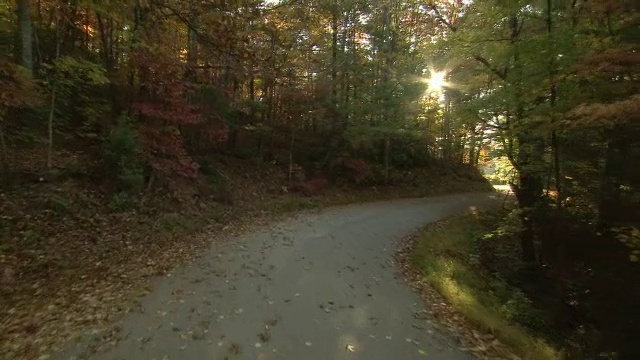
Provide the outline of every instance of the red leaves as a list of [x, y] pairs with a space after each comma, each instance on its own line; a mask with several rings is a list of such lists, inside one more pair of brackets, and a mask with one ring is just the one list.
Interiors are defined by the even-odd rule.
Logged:
[[320, 194], [322, 190], [326, 188], [328, 184], [327, 178], [322, 177], [318, 177], [308, 181], [296, 184], [292, 188], [293, 192], [298, 192], [306, 196], [312, 196]]
[[139, 133], [143, 147], [142, 151], [152, 168], [163, 173], [174, 174], [189, 178], [197, 177], [198, 166], [186, 151], [181, 128], [186, 125], [201, 124], [203, 119], [199, 108], [190, 102], [194, 91], [194, 85], [186, 81], [184, 74], [186, 69], [183, 65], [155, 49], [151, 47], [137, 51], [133, 57], [137, 64], [140, 84], [139, 96], [133, 104], [133, 109], [139, 116], [142, 123], [139, 129]]
[[569, 117], [567, 121], [568, 125], [613, 127], [611, 126], [627, 123], [634, 123], [640, 121], [640, 95], [634, 95], [626, 99], [611, 103], [599, 103], [583, 104], [575, 108], [569, 113]]
[[371, 168], [368, 162], [363, 159], [359, 158], [345, 158], [343, 161], [343, 165], [348, 172], [349, 177], [354, 183], [359, 184], [371, 179], [372, 173]]
[[147, 159], [152, 168], [163, 173], [171, 173], [190, 178], [196, 178], [199, 167], [197, 163], [191, 159], [184, 147], [184, 142], [180, 131], [174, 127], [158, 127], [147, 125], [141, 127], [139, 131], [143, 148], [143, 153]]
[[211, 124], [205, 126], [202, 132], [205, 139], [212, 143], [223, 142], [227, 140], [229, 135], [229, 128], [224, 124]]
[[342, 179], [351, 183], [358, 184], [362, 184], [371, 180], [372, 180], [373, 174], [370, 164], [365, 159], [343, 155], [337, 159], [336, 164], [338, 173], [341, 178]]
[[618, 48], [620, 49], [609, 49], [605, 51], [591, 54], [582, 58], [578, 64], [573, 67], [580, 74], [591, 74], [600, 75], [604, 73], [640, 73], [640, 54], [634, 52], [630, 49]]
[[172, 59], [167, 59], [151, 50], [146, 51], [139, 51], [133, 56], [137, 63], [145, 65], [139, 67], [140, 87], [141, 95], [134, 105], [134, 109], [141, 115], [154, 120], [160, 120], [177, 125], [194, 124], [202, 121], [198, 107], [190, 103], [190, 98], [194, 91], [194, 86], [185, 80], [184, 75], [186, 68], [180, 64], [176, 64]]

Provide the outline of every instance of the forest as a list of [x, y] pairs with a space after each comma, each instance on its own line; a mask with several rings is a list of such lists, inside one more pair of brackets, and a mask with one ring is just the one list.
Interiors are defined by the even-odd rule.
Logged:
[[[57, 306], [74, 303], [82, 313], [84, 287], [73, 286], [84, 269], [92, 290], [148, 264], [152, 276], [157, 262], [172, 266], [180, 228], [202, 229], [208, 220], [188, 224], [177, 212], [195, 213], [221, 224], [259, 202], [264, 211], [276, 206], [270, 199], [285, 196], [284, 210], [313, 206], [326, 192], [368, 190], [380, 198], [489, 188], [478, 168], [492, 168], [491, 180], [510, 185], [517, 202], [499, 221], [499, 240], [483, 249], [491, 263], [509, 264], [509, 269], [491, 268], [523, 292], [536, 307], [556, 311], [543, 327], [531, 325], [572, 358], [636, 358], [640, 319], [638, 276], [640, 272], [640, 2], [631, 0], [108, 0], [8, 0], [0, 3], [0, 319], [0, 346], [18, 358], [38, 358], [39, 345], [21, 343], [24, 334], [50, 335], [56, 332], [40, 323], [52, 318], [48, 296], [64, 298]], [[87, 324], [87, 320], [74, 318], [68, 330]], [[164, 241], [140, 240], [162, 231]]]

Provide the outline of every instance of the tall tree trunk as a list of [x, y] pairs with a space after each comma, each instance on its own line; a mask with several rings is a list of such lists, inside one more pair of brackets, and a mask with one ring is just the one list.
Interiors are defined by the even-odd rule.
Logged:
[[[393, 92], [386, 93], [391, 88], [390, 84], [392, 80], [391, 77], [392, 59], [395, 48], [394, 40], [395, 35], [392, 17], [392, 11], [386, 2], [382, 9], [383, 23], [383, 29], [385, 50], [382, 55], [381, 83], [383, 91], [385, 92], [380, 104], [381, 108], [382, 125], [387, 126], [390, 122], [393, 103]], [[391, 141], [389, 135], [384, 136], [383, 162], [384, 166], [384, 180], [385, 184], [390, 184], [391, 150]]]
[[600, 228], [605, 232], [621, 218], [620, 203], [620, 199], [621, 193], [620, 189], [621, 181], [624, 172], [625, 158], [629, 145], [622, 135], [623, 128], [618, 127], [609, 131], [602, 179], [600, 189], [600, 197], [598, 207]]
[[[332, 111], [335, 115], [337, 112], [338, 101], [337, 88], [338, 87], [337, 80], [338, 44], [338, 1], [334, 0], [332, 6], [332, 18], [331, 22], [332, 32], [331, 63], [331, 101]], [[335, 121], [338, 119], [332, 119]]]
[[190, 26], [188, 26], [187, 31], [188, 38], [187, 41], [187, 79], [193, 81], [197, 80], [196, 66], [197, 67], [198, 52], [197, 35], [195, 31], [192, 26], [196, 23], [195, 12], [193, 8], [193, 4], [191, 1], [190, 5], [191, 9], [190, 10]]
[[[556, 192], [556, 206], [559, 210], [562, 205], [562, 194], [560, 160], [558, 138], [555, 130], [553, 130], [551, 134], [551, 143], [553, 159], [553, 167]], [[549, 92], [551, 111], [551, 123], [555, 124], [555, 110], [557, 97], [556, 74], [554, 62], [556, 54], [553, 51], [549, 60]], [[553, 35], [552, 0], [547, 0], [547, 13], [546, 17], [548, 37], [551, 43], [553, 40]]]
[[33, 34], [30, 9], [29, 0], [17, 0], [17, 12], [19, 25], [20, 41], [20, 64], [27, 70], [30, 75], [33, 74]]
[[0, 122], [0, 153], [1, 151], [0, 160], [1, 169], [0, 179], [0, 183], [8, 181], [9, 177], [10, 169], [9, 162], [8, 149], [6, 143], [4, 132], [4, 126]]
[[295, 133], [295, 129], [292, 129], [290, 137], [289, 155], [288, 174], [288, 180], [292, 182], [293, 176], [294, 161], [293, 163], [294, 155]]
[[391, 141], [389, 137], [386, 137], [384, 140], [384, 181], [386, 185], [389, 185], [390, 181], [390, 169], [391, 163], [390, 159], [391, 149]]
[[536, 241], [540, 210], [539, 206], [542, 200], [544, 185], [544, 171], [545, 167], [544, 160], [545, 141], [539, 134], [539, 129], [529, 123], [524, 117], [524, 90], [521, 84], [523, 76], [519, 50], [520, 20], [516, 14], [509, 18], [509, 26], [511, 31], [510, 42], [513, 49], [513, 79], [510, 84], [514, 87], [516, 102], [514, 121], [519, 127], [515, 136], [518, 144], [515, 167], [518, 171], [518, 184], [514, 189], [521, 212], [522, 229], [520, 233], [520, 237], [523, 262], [532, 266], [536, 264], [537, 258], [537, 246]]
[[48, 120], [48, 141], [47, 162], [46, 167], [51, 170], [52, 164], [53, 140], [53, 123], [55, 110], [56, 92], [56, 88], [54, 87], [52, 92], [50, 104], [50, 110]]
[[96, 23], [97, 21], [101, 42], [101, 51], [105, 68], [110, 73], [112, 69], [112, 63], [109, 49], [111, 45], [109, 41], [109, 32], [110, 30], [108, 26], [109, 22], [104, 20], [100, 12], [96, 12]]
[[522, 212], [521, 218], [523, 227], [521, 234], [522, 260], [526, 263], [532, 264], [536, 262], [536, 228], [539, 210], [538, 206], [543, 195], [544, 180], [540, 171], [537, 166], [544, 152], [544, 142], [539, 136], [530, 134], [534, 131], [529, 130], [528, 134], [523, 133], [517, 136], [519, 145], [517, 157], [518, 173], [518, 185], [515, 189], [515, 194], [517, 198], [519, 206]]

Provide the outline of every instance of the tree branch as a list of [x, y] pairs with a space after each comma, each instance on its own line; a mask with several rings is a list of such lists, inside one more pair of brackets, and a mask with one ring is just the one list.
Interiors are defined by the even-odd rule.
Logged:
[[480, 55], [475, 54], [473, 57], [474, 59], [484, 65], [492, 72], [502, 80], [505, 81], [507, 76], [506, 73], [506, 69], [502, 71], [492, 66], [490, 62], [486, 59]]
[[435, 15], [437, 20], [443, 24], [449, 29], [453, 32], [457, 31], [457, 28], [446, 19], [445, 18], [434, 3], [431, 3], [427, 5]]
[[[506, 81], [506, 69], [502, 71], [492, 66], [490, 62], [479, 54], [474, 54], [473, 58], [484, 65], [492, 72], [500, 78], [501, 80]], [[450, 30], [455, 33], [458, 30], [457, 27], [450, 23], [442, 14], [434, 3], [431, 3], [427, 5], [430, 10], [434, 12], [437, 20], [443, 24]]]

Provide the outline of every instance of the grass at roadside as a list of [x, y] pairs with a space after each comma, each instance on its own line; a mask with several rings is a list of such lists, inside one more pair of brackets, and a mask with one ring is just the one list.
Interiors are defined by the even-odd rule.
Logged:
[[492, 225], [480, 216], [469, 215], [451, 219], [432, 225], [422, 231], [415, 239], [410, 257], [411, 264], [425, 282], [435, 289], [451, 306], [453, 310], [461, 314], [476, 328], [482, 332], [492, 334], [512, 352], [524, 360], [554, 360], [562, 358], [559, 352], [514, 320], [535, 317], [535, 311], [522, 293], [517, 289], [489, 273], [478, 261], [476, 240], [492, 230]]

